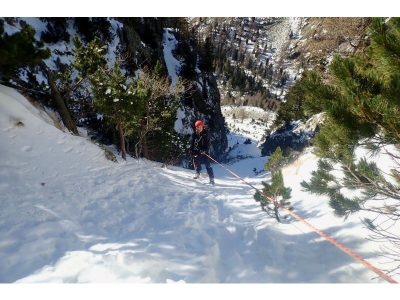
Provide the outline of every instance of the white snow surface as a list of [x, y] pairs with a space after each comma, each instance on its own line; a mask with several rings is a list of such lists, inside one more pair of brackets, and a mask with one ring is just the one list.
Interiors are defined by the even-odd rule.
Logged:
[[193, 131], [191, 126], [187, 126], [187, 124], [184, 124], [187, 113], [188, 114], [194, 115], [192, 109], [185, 109], [181, 106], [180, 106], [177, 111], [176, 118], [174, 125], [174, 130], [179, 133], [186, 135], [190, 135], [194, 132]]
[[163, 48], [164, 58], [167, 68], [168, 73], [172, 81], [172, 85], [175, 86], [178, 79], [178, 75], [180, 71], [181, 67], [181, 65], [180, 61], [176, 59], [173, 55], [173, 51], [174, 51], [178, 43], [178, 42], [175, 37], [171, 28], [164, 28], [163, 41]]
[[[45, 112], [37, 109], [15, 90], [0, 85], [0, 211], [0, 282], [30, 283], [35, 282], [157, 282], [162, 283], [185, 282], [259, 282], [263, 283], [316, 282], [383, 282], [370, 271], [299, 223], [293, 220], [280, 224], [266, 215], [253, 199], [254, 191], [218, 166], [213, 166], [216, 176], [216, 186], [210, 187], [204, 183], [209, 180], [203, 176], [198, 182], [192, 179], [193, 171], [175, 167], [162, 168], [160, 164], [151, 161], [130, 159], [115, 164], [105, 159], [103, 151], [86, 137], [73, 136], [54, 127]], [[285, 181], [293, 190], [293, 204], [295, 211], [380, 267], [388, 267], [376, 253], [378, 246], [366, 239], [368, 232], [361, 224], [358, 216], [351, 216], [346, 222], [333, 216], [325, 198], [310, 195], [302, 191], [299, 182], [310, 177], [310, 173], [316, 166], [316, 158], [309, 150], [295, 163], [284, 170]], [[268, 174], [253, 175], [253, 168], [262, 168], [266, 160], [263, 156], [241, 160], [228, 166], [254, 185], [261, 186], [261, 181], [269, 178]]]
[[112, 40], [108, 47], [108, 52], [106, 56], [107, 60], [107, 65], [109, 68], [113, 68], [115, 64], [117, 58], [119, 54], [118, 53], [118, 47], [120, 43], [120, 38], [118, 33], [119, 29], [123, 27], [123, 24], [115, 19], [109, 18], [109, 21], [111, 25], [111, 30]]
[[[232, 146], [238, 142], [240, 143], [246, 139], [250, 139], [254, 143], [258, 144], [262, 143], [265, 137], [266, 130], [270, 127], [275, 119], [276, 115], [274, 112], [265, 110], [259, 107], [247, 106], [239, 106], [225, 105], [221, 107], [221, 111], [224, 116], [225, 120], [230, 131], [234, 133], [234, 139], [228, 139], [229, 145], [227, 146]], [[235, 138], [237, 134], [239, 137]], [[232, 140], [232, 143], [229, 141]]]
[[[179, 75], [181, 68], [181, 63], [178, 59], [174, 57], [173, 52], [177, 46], [178, 42], [174, 36], [172, 28], [164, 28], [163, 39], [163, 53], [169, 77], [171, 78], [171, 85], [175, 86], [178, 80]], [[187, 113], [191, 112], [186, 109], [181, 108], [183, 107], [179, 107], [176, 116], [177, 118], [174, 124], [174, 130], [179, 133], [184, 134], [191, 134], [192, 132], [191, 126], [185, 126], [184, 121]]]
[[5, 33], [9, 35], [12, 35], [19, 32], [21, 30], [21, 26], [20, 28], [19, 24], [16, 24], [16, 26], [10, 25], [9, 23], [5, 22], [3, 22], [4, 30]]

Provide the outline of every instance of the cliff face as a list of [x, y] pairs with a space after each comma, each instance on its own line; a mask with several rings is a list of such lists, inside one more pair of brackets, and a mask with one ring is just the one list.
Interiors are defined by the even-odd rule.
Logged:
[[[225, 151], [228, 144], [226, 135], [225, 120], [221, 112], [220, 99], [220, 94], [215, 77], [211, 74], [200, 74], [196, 81], [198, 84], [198, 88], [194, 100], [193, 107], [194, 115], [197, 115], [200, 119], [204, 119], [211, 135], [212, 152], [216, 157], [220, 158]], [[193, 120], [189, 117], [187, 120], [193, 124]]]
[[170, 28], [164, 29], [163, 44], [164, 59], [169, 75], [174, 85], [179, 75], [189, 85], [189, 89], [184, 96], [179, 107], [175, 124], [175, 130], [180, 133], [188, 136], [193, 133], [193, 127], [195, 120], [200, 119], [204, 121], [211, 135], [211, 154], [220, 159], [223, 155], [227, 147], [227, 141], [225, 123], [224, 117], [221, 112], [220, 101], [220, 93], [216, 81], [215, 76], [211, 70], [203, 70], [201, 65], [204, 58], [195, 39], [191, 36], [187, 36], [183, 32]]

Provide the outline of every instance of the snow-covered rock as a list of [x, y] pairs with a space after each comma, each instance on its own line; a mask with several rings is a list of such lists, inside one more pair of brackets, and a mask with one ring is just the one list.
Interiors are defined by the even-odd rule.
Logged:
[[306, 122], [297, 121], [286, 124], [281, 127], [277, 129], [268, 136], [262, 146], [262, 154], [268, 156], [272, 154], [278, 146], [283, 150], [289, 150], [302, 151], [306, 147], [310, 145], [310, 141], [315, 135], [318, 130], [324, 119], [324, 114], [320, 113], [311, 117]]

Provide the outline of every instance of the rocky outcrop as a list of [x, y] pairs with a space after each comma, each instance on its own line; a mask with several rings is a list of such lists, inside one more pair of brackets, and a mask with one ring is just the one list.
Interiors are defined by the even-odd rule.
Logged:
[[302, 151], [306, 147], [311, 145], [312, 139], [319, 130], [320, 126], [324, 120], [324, 113], [319, 114], [315, 115], [306, 121], [307, 122], [296, 121], [286, 124], [267, 136], [265, 142], [261, 146], [261, 150], [262, 156], [269, 156], [279, 147], [283, 150], [286, 155], [293, 151]]

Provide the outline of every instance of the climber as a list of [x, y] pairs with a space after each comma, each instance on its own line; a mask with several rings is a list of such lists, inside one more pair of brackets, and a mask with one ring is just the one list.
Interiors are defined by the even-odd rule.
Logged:
[[201, 168], [201, 164], [205, 164], [208, 175], [209, 176], [210, 184], [214, 184], [214, 174], [208, 157], [209, 155], [210, 141], [209, 136], [207, 131], [204, 127], [204, 122], [198, 119], [195, 123], [195, 131], [192, 136], [190, 150], [191, 156], [192, 154], [194, 167], [196, 171], [196, 176], [195, 174], [194, 179], [198, 179], [200, 175]]

